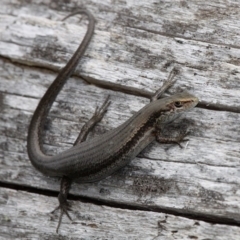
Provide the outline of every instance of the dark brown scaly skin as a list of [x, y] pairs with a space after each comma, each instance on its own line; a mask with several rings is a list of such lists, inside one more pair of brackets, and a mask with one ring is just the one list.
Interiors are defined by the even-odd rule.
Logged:
[[100, 180], [110, 175], [114, 172], [123, 167], [150, 143], [156, 139], [155, 128], [160, 129], [173, 120], [181, 113], [192, 108], [198, 103], [198, 99], [193, 95], [186, 92], [176, 94], [167, 98], [159, 99], [160, 95], [171, 85], [173, 76], [155, 93], [151, 99], [152, 101], [136, 113], [128, 120], [118, 127], [100, 136], [90, 140], [85, 141], [88, 134], [95, 124], [101, 120], [110, 103], [108, 98], [99, 110], [97, 109], [92, 119], [85, 125], [80, 134], [73, 147], [57, 155], [53, 156], [46, 155], [42, 150], [41, 137], [42, 129], [48, 113], [54, 101], [65, 83], [75, 69], [80, 59], [83, 55], [93, 35], [95, 23], [93, 16], [86, 10], [81, 10], [76, 13], [71, 14], [70, 16], [80, 13], [86, 14], [89, 21], [87, 32], [83, 40], [78, 48], [66, 65], [60, 72], [40, 101], [35, 111], [30, 124], [28, 133], [27, 146], [29, 158], [34, 167], [43, 173], [49, 176], [62, 177], [61, 188], [58, 198], [61, 211], [59, 222], [57, 229], [58, 231], [64, 212], [71, 219], [68, 213], [69, 205], [67, 201], [67, 196], [73, 179], [83, 182], [92, 182]]

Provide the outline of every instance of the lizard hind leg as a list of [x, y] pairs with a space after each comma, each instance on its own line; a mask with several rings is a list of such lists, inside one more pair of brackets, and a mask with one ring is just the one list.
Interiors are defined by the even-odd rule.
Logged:
[[[66, 214], [70, 221], [73, 221], [68, 212], [72, 209], [71, 208], [70, 204], [67, 200], [68, 194], [70, 190], [72, 181], [69, 177], [63, 176], [61, 180], [60, 191], [58, 195], [58, 197], [59, 205], [52, 212], [53, 214], [56, 210], [60, 210], [60, 213], [58, 225], [56, 231], [58, 233], [62, 220], [64, 214]], [[111, 103], [109, 99], [110, 97], [109, 95], [104, 102], [100, 107], [97, 106], [93, 115], [91, 119], [86, 122], [82, 128], [78, 137], [74, 144], [74, 146], [80, 144], [80, 143], [85, 141], [87, 137], [90, 132], [98, 122], [100, 122], [107, 111], [107, 109]]]
[[67, 202], [67, 198], [71, 185], [72, 180], [65, 176], [63, 178], [62, 176], [61, 182], [60, 191], [58, 195], [58, 199], [59, 203], [58, 207], [57, 207], [50, 213], [53, 213], [58, 210], [60, 209], [61, 213], [60, 212], [59, 220], [56, 231], [58, 234], [58, 231], [60, 227], [62, 220], [63, 215], [66, 214], [70, 221], [72, 221], [72, 219], [69, 214], [68, 211], [71, 210], [71, 207], [68, 201]]
[[81, 130], [79, 135], [74, 144], [74, 146], [80, 144], [80, 143], [85, 141], [87, 137], [90, 132], [98, 122], [100, 122], [107, 111], [107, 109], [109, 106], [111, 102], [109, 99], [110, 97], [109, 94], [103, 104], [99, 107], [97, 106], [93, 115], [83, 126]]

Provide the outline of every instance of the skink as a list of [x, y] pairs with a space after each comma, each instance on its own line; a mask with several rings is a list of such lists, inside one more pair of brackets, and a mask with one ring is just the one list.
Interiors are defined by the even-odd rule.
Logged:
[[93, 182], [104, 178], [110, 175], [117, 170], [123, 167], [149, 144], [156, 139], [156, 129], [161, 130], [167, 124], [174, 120], [181, 113], [194, 107], [198, 102], [198, 98], [187, 92], [178, 93], [172, 96], [160, 99], [157, 98], [159, 94], [155, 94], [152, 101], [136, 113], [128, 120], [118, 127], [102, 135], [86, 141], [77, 144], [71, 148], [57, 155], [53, 156], [46, 155], [42, 150], [41, 145], [41, 136], [44, 122], [51, 106], [63, 86], [76, 67], [80, 58], [82, 57], [92, 37], [94, 30], [94, 18], [87, 10], [77, 12], [87, 14], [89, 21], [88, 29], [82, 42], [72, 57], [66, 65], [60, 72], [43, 97], [40, 101], [31, 121], [28, 133], [27, 147], [29, 158], [34, 167], [46, 175], [51, 176], [66, 177], [70, 179], [76, 179], [81, 182]]

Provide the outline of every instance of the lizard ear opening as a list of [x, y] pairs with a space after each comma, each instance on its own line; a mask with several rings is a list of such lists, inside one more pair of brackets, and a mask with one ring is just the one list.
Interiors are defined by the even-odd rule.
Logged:
[[176, 101], [175, 103], [174, 101], [174, 106], [177, 108], [179, 108], [183, 106], [182, 102], [178, 101]]

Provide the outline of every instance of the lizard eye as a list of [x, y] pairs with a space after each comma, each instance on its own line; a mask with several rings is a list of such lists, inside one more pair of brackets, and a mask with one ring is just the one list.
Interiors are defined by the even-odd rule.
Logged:
[[180, 101], [176, 101], [174, 104], [176, 108], [179, 108], [183, 106], [183, 105]]

